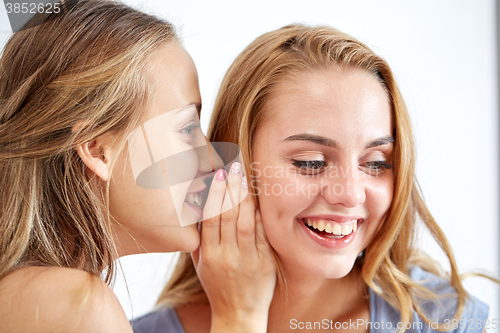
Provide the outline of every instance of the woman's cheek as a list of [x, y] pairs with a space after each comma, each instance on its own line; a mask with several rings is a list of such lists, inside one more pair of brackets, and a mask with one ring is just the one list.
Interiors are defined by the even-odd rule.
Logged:
[[[315, 196], [314, 192], [320, 193], [319, 187], [313, 182], [306, 178], [297, 177], [293, 176], [263, 177], [259, 180], [259, 186], [260, 194], [259, 199], [263, 216], [273, 216], [273, 218], [280, 226], [285, 228], [293, 226], [292, 222], [295, 221], [295, 217], [308, 207], [309, 203]], [[313, 186], [317, 187], [315, 192]], [[289, 226], [286, 225], [288, 222]]]
[[387, 212], [392, 202], [393, 196], [393, 188], [394, 184], [391, 171], [391, 175], [384, 175], [382, 179], [382, 177], [374, 180], [367, 184], [365, 188], [366, 193], [367, 205], [371, 216], [378, 221], [376, 228], [377, 229], [380, 225], [382, 219]]
[[387, 172], [383, 177], [377, 179], [377, 183], [372, 186], [371, 190], [374, 194], [375, 198], [377, 198], [379, 207], [383, 210], [384, 215], [391, 205], [393, 199], [394, 185], [393, 174], [392, 170]]

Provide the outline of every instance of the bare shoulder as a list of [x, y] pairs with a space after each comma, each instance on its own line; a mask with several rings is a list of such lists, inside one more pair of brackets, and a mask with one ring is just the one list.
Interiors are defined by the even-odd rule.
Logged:
[[2, 325], [2, 332], [18, 332], [23, 331], [54, 332], [133, 332], [119, 303], [111, 289], [101, 280], [96, 276], [80, 270], [64, 268], [27, 267], [15, 271], [0, 280], [0, 321]]

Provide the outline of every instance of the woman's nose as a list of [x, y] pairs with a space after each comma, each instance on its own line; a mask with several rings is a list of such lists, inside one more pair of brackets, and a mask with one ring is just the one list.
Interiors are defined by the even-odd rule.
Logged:
[[366, 198], [364, 180], [357, 166], [350, 166], [339, 167], [339, 170], [334, 170], [337, 172], [330, 172], [326, 174], [326, 180], [322, 188], [324, 200], [333, 205], [341, 205], [348, 208], [352, 208], [364, 203]]

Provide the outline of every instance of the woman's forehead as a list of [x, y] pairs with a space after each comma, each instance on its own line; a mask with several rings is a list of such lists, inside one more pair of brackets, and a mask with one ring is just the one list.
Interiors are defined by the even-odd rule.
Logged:
[[391, 128], [391, 109], [389, 99], [383, 86], [372, 74], [362, 69], [340, 70], [334, 68], [304, 72], [286, 77], [275, 85], [266, 100], [263, 109], [264, 117], [263, 121], [276, 123], [282, 126], [318, 126], [318, 122], [322, 122], [320, 126], [335, 127], [338, 122], [360, 127], [371, 123], [375, 125], [385, 124], [385, 127]]

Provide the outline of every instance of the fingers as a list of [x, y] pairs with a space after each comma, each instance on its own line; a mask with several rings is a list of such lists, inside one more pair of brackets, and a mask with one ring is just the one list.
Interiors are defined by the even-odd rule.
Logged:
[[263, 225], [261, 216], [260, 211], [258, 208], [255, 215], [255, 231], [256, 229], [255, 242], [256, 246], [259, 256], [263, 254], [264, 253], [270, 253], [271, 249], [270, 245], [267, 239]]
[[246, 197], [240, 204], [239, 215], [237, 227], [237, 234], [238, 246], [240, 250], [240, 253], [246, 253], [250, 255], [256, 255], [255, 222], [255, 216], [256, 210], [254, 202], [252, 197], [248, 195], [248, 189], [246, 184], [244, 180], [241, 193], [241, 197]]
[[248, 184], [247, 179], [245, 175], [242, 175], [241, 184], [241, 188], [239, 198], [240, 203], [244, 200], [245, 200], [248, 195], [249, 191], [248, 188]]
[[220, 243], [220, 217], [222, 205], [226, 191], [226, 181], [225, 183], [226, 173], [224, 169], [217, 170], [216, 176], [213, 179], [209, 192], [203, 213], [201, 246], [206, 248], [218, 246]]
[[227, 190], [222, 207], [221, 222], [221, 244], [230, 248], [237, 248], [236, 232], [237, 228], [237, 223], [239, 208], [239, 201], [241, 186], [242, 172], [240, 163], [236, 162], [232, 164], [232, 165], [227, 178], [228, 182], [227, 186]]
[[227, 180], [228, 190], [224, 199], [223, 207], [222, 212], [226, 212], [235, 207], [237, 212], [238, 208], [240, 194], [242, 177], [242, 168], [240, 162], [236, 162], [232, 164]]

